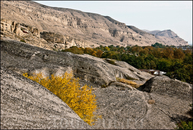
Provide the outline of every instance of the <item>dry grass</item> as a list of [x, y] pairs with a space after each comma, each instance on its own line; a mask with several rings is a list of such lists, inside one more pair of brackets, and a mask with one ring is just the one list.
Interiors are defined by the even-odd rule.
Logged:
[[155, 102], [155, 100], [148, 100], [148, 104], [154, 104]]
[[127, 84], [135, 88], [138, 88], [140, 85], [133, 81], [131, 81], [126, 79], [120, 78], [116, 78], [117, 81], [120, 82]]

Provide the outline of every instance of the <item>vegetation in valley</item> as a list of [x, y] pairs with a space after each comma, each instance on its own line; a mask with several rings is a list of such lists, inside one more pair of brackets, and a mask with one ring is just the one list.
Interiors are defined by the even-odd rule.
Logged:
[[72, 47], [62, 51], [68, 51], [77, 54], [89, 54], [96, 57], [113, 59], [127, 62], [129, 64], [139, 69], [154, 69], [166, 72], [166, 75], [174, 79], [174, 78], [185, 82], [192, 83], [193, 83], [193, 78], [192, 61], [192, 50], [189, 49], [183, 50], [181, 48], [177, 48], [174, 46], [167, 46], [157, 43], [153, 44], [155, 45], [141, 47], [136, 45], [136, 46], [129, 47], [131, 46], [124, 47], [109, 45], [111, 46], [102, 46], [95, 48], [84, 48]]
[[62, 100], [73, 110], [86, 122], [90, 125], [93, 125], [97, 118], [101, 118], [102, 117], [93, 113], [98, 109], [96, 103], [95, 95], [93, 94], [92, 93], [92, 86], [91, 88], [86, 85], [85, 84], [82, 88], [79, 84], [79, 79], [77, 78], [73, 78], [73, 74], [71, 72], [70, 74], [66, 73], [65, 74], [61, 76], [57, 76], [51, 75], [51, 77], [49, 78], [43, 78], [43, 75], [40, 73], [33, 76], [29, 76], [26, 72], [22, 75], [40, 84], [49, 90], [57, 96]]

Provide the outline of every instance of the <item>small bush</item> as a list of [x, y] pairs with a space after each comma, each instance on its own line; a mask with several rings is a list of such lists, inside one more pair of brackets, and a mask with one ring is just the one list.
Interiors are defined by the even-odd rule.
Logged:
[[91, 88], [86, 85], [81, 88], [79, 84], [79, 79], [77, 78], [73, 78], [73, 74], [71, 72], [70, 74], [66, 73], [62, 76], [57, 76], [51, 75], [51, 78], [43, 78], [42, 74], [41, 73], [37, 74], [34, 76], [30, 76], [26, 73], [25, 73], [22, 75], [40, 84], [49, 90], [57, 96], [62, 100], [73, 110], [86, 122], [90, 125], [93, 125], [97, 118], [101, 118], [101, 116], [92, 114], [99, 108], [97, 108], [95, 96], [96, 95], [92, 94], [92, 86]]
[[101, 88], [105, 88], [109, 86], [105, 84], [104, 83], [101, 87]]
[[27, 42], [23, 39], [21, 39], [20, 42], [25, 42], [25, 43]]
[[114, 60], [106, 59], [107, 62], [113, 65], [117, 65], [116, 64]]
[[78, 48], [77, 46], [73, 46], [67, 49], [61, 51], [64, 52], [71, 52], [75, 54], [84, 54], [83, 48]]
[[193, 126], [192, 121], [189, 121], [188, 123], [184, 121], [182, 121], [178, 124], [176, 125], [179, 126], [175, 129], [182, 130], [192, 130], [193, 128]]

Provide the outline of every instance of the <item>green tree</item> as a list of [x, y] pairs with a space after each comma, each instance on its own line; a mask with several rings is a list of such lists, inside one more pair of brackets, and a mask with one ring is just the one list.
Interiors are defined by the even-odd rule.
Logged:
[[104, 49], [106, 51], [110, 51], [110, 48], [106, 46]]
[[167, 47], [163, 49], [163, 58], [167, 58], [168, 60], [168, 58], [172, 59], [174, 55], [174, 53], [173, 48]]
[[158, 60], [157, 69], [168, 72], [170, 69], [171, 64], [172, 65], [171, 61], [163, 58]]
[[99, 50], [98, 49], [96, 53], [97, 57], [102, 57], [103, 51]]
[[93, 53], [93, 49], [91, 48], [85, 48], [84, 51], [84, 53], [92, 55], [91, 54]]
[[178, 50], [177, 48], [174, 52], [174, 58], [179, 59], [184, 59], [185, 55], [183, 52], [183, 51], [180, 47]]
[[82, 48], [78, 48], [77, 46], [73, 46], [69, 48], [61, 51], [66, 52], [71, 52], [77, 54], [84, 54], [84, 52]]

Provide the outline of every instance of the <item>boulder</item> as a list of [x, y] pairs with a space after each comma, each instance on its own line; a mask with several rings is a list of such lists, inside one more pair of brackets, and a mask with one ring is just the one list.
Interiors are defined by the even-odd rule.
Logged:
[[[161, 95], [157, 93], [150, 93], [142, 91], [135, 89], [120, 89], [112, 83], [112, 86], [104, 88], [94, 90], [94, 94], [96, 95], [97, 103], [100, 109], [96, 113], [102, 115], [102, 119], [98, 120], [92, 127], [96, 129], [173, 129], [177, 127], [176, 124], [180, 122], [180, 120], [189, 120], [191, 117], [186, 113], [191, 110], [190, 104], [192, 103], [192, 98], [186, 95], [182, 99], [175, 95], [172, 96], [168, 95]], [[169, 86], [169, 82], [164, 84]], [[188, 93], [193, 93], [190, 89]], [[167, 93], [166, 91], [162, 91], [163, 93]]]
[[181, 99], [191, 100], [192, 95], [191, 90], [192, 92], [192, 85], [189, 84], [178, 80], [170, 79], [169, 77], [162, 75], [164, 76], [158, 76], [154, 77], [149, 80], [143, 85], [139, 88], [140, 90], [145, 91], [150, 93], [154, 93], [162, 95], [166, 95], [172, 97], [176, 96], [177, 97]]

